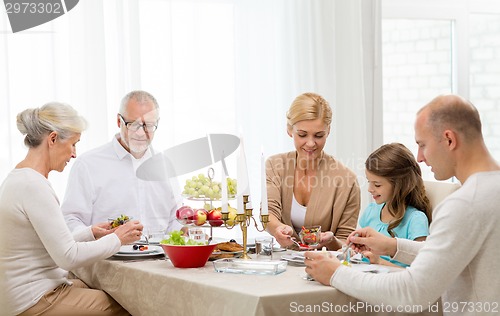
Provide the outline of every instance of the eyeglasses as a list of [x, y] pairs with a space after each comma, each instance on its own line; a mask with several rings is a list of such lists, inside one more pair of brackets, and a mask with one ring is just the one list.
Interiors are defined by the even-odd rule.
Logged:
[[136, 132], [141, 128], [143, 128], [145, 132], [152, 133], [157, 129], [157, 124], [149, 123], [138, 123], [137, 121], [131, 122], [127, 122], [121, 114], [118, 114], [128, 130]]

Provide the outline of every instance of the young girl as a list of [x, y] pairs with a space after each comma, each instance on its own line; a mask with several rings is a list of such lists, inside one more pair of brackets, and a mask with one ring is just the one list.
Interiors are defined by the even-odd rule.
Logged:
[[[371, 154], [365, 162], [368, 191], [376, 202], [368, 205], [358, 222], [361, 227], [369, 226], [382, 233], [389, 236], [419, 241], [425, 240], [429, 233], [428, 228], [431, 218], [431, 206], [426, 194], [420, 168], [411, 151], [403, 145], [398, 143], [390, 143], [382, 146]], [[383, 255], [381, 260], [368, 251], [366, 255], [372, 263], [386, 264], [388, 261], [399, 266], [408, 266]]]

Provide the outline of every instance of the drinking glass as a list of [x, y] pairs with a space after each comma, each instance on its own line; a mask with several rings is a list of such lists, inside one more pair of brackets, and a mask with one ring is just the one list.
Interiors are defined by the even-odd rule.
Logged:
[[147, 237], [148, 235], [148, 242], [151, 243], [160, 243], [160, 241], [164, 239], [166, 229], [165, 229], [162, 227], [150, 227], [152, 228], [148, 228]]
[[256, 237], [255, 240], [255, 246], [256, 258], [260, 260], [272, 260], [273, 250], [273, 244], [274, 238], [269, 236], [264, 236], [262, 237]]
[[197, 242], [205, 242], [206, 240], [206, 235], [203, 229], [199, 227], [190, 227], [188, 233], [189, 231], [189, 238]]

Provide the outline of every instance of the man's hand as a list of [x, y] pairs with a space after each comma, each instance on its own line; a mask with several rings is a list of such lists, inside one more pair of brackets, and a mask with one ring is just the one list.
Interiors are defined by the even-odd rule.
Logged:
[[369, 227], [365, 227], [352, 232], [347, 239], [348, 244], [352, 242], [351, 248], [358, 252], [369, 251], [376, 255], [387, 255], [393, 257], [397, 250], [397, 242], [395, 238], [391, 238], [384, 235], [380, 233]]
[[308, 251], [304, 253], [305, 259], [306, 268], [305, 269], [306, 273], [313, 277], [317, 281], [325, 285], [330, 285], [330, 281], [331, 277], [336, 270], [341, 264], [338, 259], [330, 256], [328, 252], [326, 254], [321, 251]]

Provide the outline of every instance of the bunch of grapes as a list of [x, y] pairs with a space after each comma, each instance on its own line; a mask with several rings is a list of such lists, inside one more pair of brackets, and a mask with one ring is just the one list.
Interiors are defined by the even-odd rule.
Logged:
[[[190, 179], [186, 180], [186, 185], [185, 183], [183, 194], [196, 198], [206, 198], [212, 200], [216, 200], [221, 199], [222, 195], [220, 182], [213, 181], [209, 178], [203, 174], [199, 174], [198, 176], [194, 176]], [[237, 187], [237, 183], [235, 179], [227, 178], [228, 197], [234, 197], [236, 193]]]
[[230, 197], [235, 197], [237, 192], [237, 183], [236, 179], [232, 179], [228, 177], [227, 179], [227, 183], [228, 195]]

